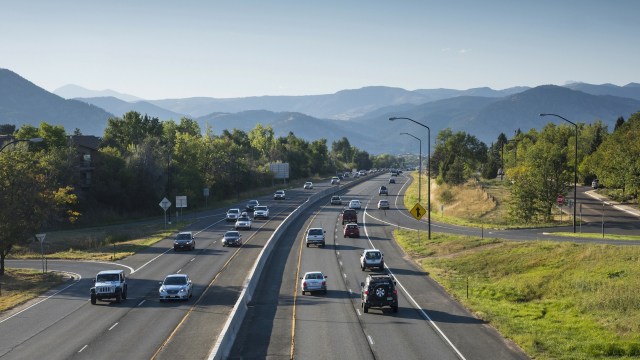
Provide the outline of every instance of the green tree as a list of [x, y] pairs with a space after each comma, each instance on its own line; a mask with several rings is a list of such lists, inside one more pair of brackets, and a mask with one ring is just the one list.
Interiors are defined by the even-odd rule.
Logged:
[[47, 160], [43, 152], [36, 152], [17, 150], [5, 150], [0, 155], [0, 201], [3, 205], [0, 209], [0, 276], [4, 274], [6, 257], [16, 245], [25, 245], [34, 240], [34, 235], [42, 230], [46, 224], [60, 220], [75, 221], [79, 214], [70, 208], [77, 202], [77, 198], [70, 186], [60, 187], [56, 186], [57, 181], [51, 181], [50, 175], [45, 172], [48, 167]]
[[125, 150], [131, 145], [136, 145], [141, 144], [147, 137], [160, 138], [163, 134], [163, 127], [158, 118], [152, 118], [146, 115], [142, 116], [139, 112], [132, 111], [125, 114], [122, 119], [118, 118], [112, 118], [108, 119], [107, 127], [104, 134], [102, 142], [102, 146], [109, 146], [117, 148], [121, 151]]
[[[537, 141], [518, 157], [518, 166], [508, 169], [507, 174], [513, 181], [511, 201], [509, 211], [512, 216], [519, 221], [532, 222], [539, 219], [550, 220], [552, 208], [556, 201], [558, 195], [566, 195], [573, 178], [573, 156], [569, 157], [567, 153], [574, 149], [569, 144], [574, 134], [573, 128], [565, 125], [559, 126], [549, 123], [537, 137]], [[523, 142], [528, 142], [533, 136]], [[536, 130], [531, 130], [533, 135]]]

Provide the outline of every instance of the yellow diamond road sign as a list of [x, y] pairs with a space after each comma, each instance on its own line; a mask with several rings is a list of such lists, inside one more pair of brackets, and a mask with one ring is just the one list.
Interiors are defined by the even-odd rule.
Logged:
[[423, 217], [426, 212], [426, 210], [418, 203], [415, 204], [415, 205], [410, 211], [413, 217], [419, 220]]

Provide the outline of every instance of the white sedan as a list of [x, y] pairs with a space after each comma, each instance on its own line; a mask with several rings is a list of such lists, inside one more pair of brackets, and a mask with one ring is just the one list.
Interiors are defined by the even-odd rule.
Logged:
[[311, 294], [314, 291], [322, 291], [325, 295], [327, 292], [327, 286], [326, 281], [327, 277], [322, 272], [316, 271], [311, 272], [306, 272], [302, 278], [301, 276], [301, 282], [302, 296], [307, 292]]
[[187, 274], [173, 274], [167, 276], [161, 284], [159, 291], [159, 298], [161, 302], [174, 299], [177, 300], [188, 300], [192, 295], [192, 282]]
[[361, 209], [361, 202], [358, 200], [354, 199], [349, 202], [349, 208], [352, 209]]

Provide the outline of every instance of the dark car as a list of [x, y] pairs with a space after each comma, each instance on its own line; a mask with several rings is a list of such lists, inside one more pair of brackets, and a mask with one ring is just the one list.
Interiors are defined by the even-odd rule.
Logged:
[[388, 190], [386, 186], [380, 186], [379, 191], [379, 195], [388, 195]]
[[387, 306], [391, 307], [393, 312], [398, 312], [398, 299], [396, 286], [396, 282], [391, 275], [383, 274], [385, 275], [368, 275], [365, 281], [361, 283], [361, 305], [364, 313], [368, 312], [369, 308], [374, 307], [381, 308]]
[[196, 246], [195, 242], [195, 238], [191, 232], [180, 232], [177, 236], [174, 242], [173, 246], [175, 251], [182, 250], [194, 250]]
[[343, 225], [347, 223], [357, 223], [357, 214], [356, 210], [352, 209], [344, 209], [341, 214], [342, 218], [342, 223]]
[[260, 203], [256, 200], [249, 200], [249, 201], [246, 205], [246, 211], [251, 212], [253, 212], [255, 208], [255, 206], [258, 206], [259, 204]]
[[396, 183], [395, 178], [391, 177], [388, 181], [389, 184], [394, 184]]
[[222, 241], [223, 248], [225, 246], [238, 246], [242, 245], [242, 238], [241, 234], [237, 231], [227, 231], [224, 235]]

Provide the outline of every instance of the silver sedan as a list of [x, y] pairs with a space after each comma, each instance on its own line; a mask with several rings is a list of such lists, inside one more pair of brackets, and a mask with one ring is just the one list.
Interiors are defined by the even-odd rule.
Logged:
[[168, 300], [188, 300], [192, 295], [192, 282], [187, 274], [173, 274], [167, 276], [161, 284], [159, 291], [159, 297], [161, 302]]
[[303, 296], [307, 292], [311, 293], [314, 291], [322, 291], [325, 295], [327, 292], [327, 285], [326, 281], [327, 277], [322, 272], [316, 271], [311, 272], [306, 272], [302, 278], [301, 276], [301, 286]]

